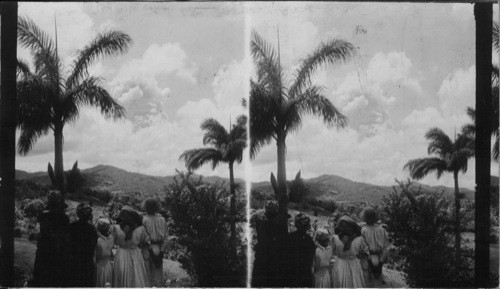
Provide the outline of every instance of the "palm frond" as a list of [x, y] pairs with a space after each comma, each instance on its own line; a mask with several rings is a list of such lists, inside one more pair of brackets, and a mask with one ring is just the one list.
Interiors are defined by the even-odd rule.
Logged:
[[77, 57], [74, 62], [72, 71], [66, 82], [66, 86], [70, 88], [74, 86], [83, 77], [88, 76], [88, 68], [96, 59], [102, 56], [108, 56], [116, 54], [124, 54], [128, 49], [129, 45], [132, 41], [129, 35], [119, 31], [109, 31], [107, 32], [98, 34], [96, 38], [88, 45], [78, 52]]
[[306, 86], [311, 85], [311, 77], [317, 68], [324, 64], [331, 64], [333, 65], [348, 62], [354, 54], [356, 50], [352, 44], [343, 40], [334, 39], [326, 43], [321, 44], [309, 55], [302, 61], [296, 72], [295, 80], [289, 91], [289, 95], [292, 99], [300, 94], [300, 93]]
[[475, 123], [476, 119], [476, 116], [475, 109], [471, 107], [467, 107], [466, 112], [470, 119]]
[[[105, 117], [110, 118], [117, 119], [125, 116], [125, 110], [105, 89], [100, 86], [100, 78], [88, 77], [76, 87], [66, 92], [65, 97], [65, 102], [64, 107], [68, 109], [64, 115], [65, 120], [70, 121], [74, 120], [77, 116], [75, 113], [80, 105], [92, 106], [98, 108]], [[76, 105], [76, 111], [74, 108]]]
[[215, 169], [222, 160], [222, 155], [220, 151], [212, 148], [201, 148], [197, 149], [193, 149], [184, 151], [180, 156], [178, 160], [184, 160], [187, 170], [195, 170], [207, 163], [212, 163], [212, 169]]
[[279, 118], [285, 123], [284, 127], [286, 133], [294, 132], [299, 130], [302, 125], [302, 118], [301, 109], [296, 99], [292, 99], [282, 104], [282, 108], [280, 112]]
[[451, 153], [453, 150], [453, 142], [441, 129], [437, 128], [430, 128], [425, 135], [425, 138], [430, 141], [428, 148], [428, 154], [436, 154], [442, 157], [444, 157], [447, 153]]
[[18, 153], [22, 155], [26, 155], [30, 152], [37, 141], [41, 136], [46, 135], [49, 131], [49, 127], [39, 124], [38, 127], [24, 127], [21, 131], [18, 141], [17, 147]]
[[476, 127], [474, 123], [464, 125], [461, 129], [462, 133], [466, 134], [472, 137], [475, 136], [476, 131]]
[[254, 60], [256, 73], [257, 77], [257, 81], [261, 86], [272, 94], [278, 97], [281, 97], [280, 92], [284, 90], [282, 87], [283, 83], [282, 78], [282, 71], [274, 48], [268, 43], [254, 30], [252, 33], [252, 39], [250, 45], [251, 53]]
[[250, 157], [253, 159], [261, 148], [269, 144], [275, 136], [275, 131], [277, 123], [276, 112], [276, 105], [266, 91], [258, 83], [251, 81], [251, 88], [249, 102], [250, 142]]
[[32, 149], [38, 139], [42, 136], [47, 134], [52, 127], [52, 112], [50, 102], [51, 87], [44, 86], [47, 84], [36, 77], [30, 77], [17, 83], [17, 100], [18, 104], [17, 117], [17, 126], [20, 130], [20, 135], [18, 141], [18, 145], [17, 149], [20, 154], [25, 155]]
[[241, 140], [246, 140], [247, 136], [247, 130], [246, 126], [247, 120], [247, 116], [243, 115], [239, 115], [236, 120], [236, 124], [233, 124], [231, 129], [229, 133], [229, 138], [232, 143], [232, 141]]
[[492, 68], [491, 66], [492, 72], [492, 85], [493, 87], [498, 86], [499, 74], [499, 69], [498, 64], [492, 63]]
[[55, 85], [58, 81], [57, 76], [60, 70], [60, 65], [58, 57], [57, 57], [54, 44], [51, 38], [43, 31], [29, 18], [20, 17], [18, 20], [18, 40], [22, 46], [30, 50], [33, 56], [35, 71], [36, 73], [44, 76], [47, 80]]
[[54, 48], [54, 44], [52, 40], [49, 35], [38, 27], [34, 21], [28, 18], [22, 17], [18, 17], [18, 27], [17, 31], [18, 35], [18, 40], [22, 46], [30, 50], [34, 53], [43, 52], [52, 52]]
[[447, 169], [447, 165], [445, 161], [438, 158], [418, 158], [420, 159], [415, 159], [408, 161], [403, 168], [409, 170], [411, 178], [418, 180], [423, 178], [430, 173], [436, 172], [438, 180]]
[[28, 63], [23, 60], [18, 59], [17, 63], [16, 74], [17, 78], [25, 78], [32, 77], [33, 75], [28, 64]]
[[296, 97], [299, 108], [299, 113], [306, 113], [321, 117], [323, 118], [324, 123], [328, 126], [335, 126], [338, 128], [344, 128], [348, 125], [347, 117], [340, 112], [332, 103], [329, 99], [322, 94], [322, 88], [317, 86], [312, 86], [307, 89], [301, 95]]
[[216, 120], [212, 118], [208, 118], [201, 125], [201, 127], [205, 132], [203, 139], [203, 145], [210, 144], [218, 148], [224, 144], [227, 144], [229, 140], [229, 135], [226, 129]]
[[223, 155], [223, 159], [229, 162], [234, 161], [238, 162], [236, 163], [240, 163], [243, 159], [243, 152], [244, 150], [247, 146], [247, 140], [245, 139], [238, 139], [233, 141], [232, 141]]
[[493, 40], [493, 47], [494, 47], [496, 52], [499, 53], [500, 50], [499, 45], [499, 25], [497, 22], [493, 22], [492, 34]]
[[53, 120], [54, 112], [52, 108], [53, 88], [37, 76], [34, 76], [17, 82], [17, 101], [18, 105], [17, 118], [17, 125], [21, 130], [41, 126], [49, 126]]

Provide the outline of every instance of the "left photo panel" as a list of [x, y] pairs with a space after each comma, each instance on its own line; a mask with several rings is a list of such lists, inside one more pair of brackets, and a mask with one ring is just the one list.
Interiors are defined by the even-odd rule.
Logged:
[[[6, 177], [2, 185], [2, 217], [6, 221], [1, 224], [2, 264], [8, 264], [13, 252], [12, 278], [4, 285], [19, 287], [246, 287], [248, 271], [247, 205], [248, 139], [248, 110], [247, 103], [249, 80], [248, 36], [244, 3], [18, 3], [17, 56], [15, 115], [15, 181], [10, 196]], [[9, 232], [9, 218], [14, 218], [13, 234]], [[2, 176], [10, 169], [4, 162]], [[10, 202], [15, 204], [14, 213], [9, 208]], [[4, 107], [8, 95], [2, 95]], [[2, 51], [8, 45], [2, 41]], [[3, 122], [1, 132], [6, 135]]]

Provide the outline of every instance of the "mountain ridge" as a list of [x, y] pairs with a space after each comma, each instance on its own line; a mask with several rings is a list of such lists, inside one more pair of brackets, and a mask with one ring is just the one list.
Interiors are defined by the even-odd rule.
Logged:
[[[101, 164], [90, 168], [82, 169], [81, 173], [87, 183], [87, 186], [93, 188], [104, 188], [114, 191], [122, 191], [126, 192], [135, 191], [155, 193], [161, 190], [173, 182], [175, 176], [153, 176], [134, 172], [130, 172], [111, 165]], [[390, 186], [383, 186], [354, 181], [334, 174], [324, 174], [317, 177], [302, 180], [309, 189], [309, 196], [321, 199], [333, 199], [337, 201], [366, 201], [374, 203], [380, 203], [385, 195], [391, 193], [397, 184]], [[35, 172], [31, 173], [19, 170], [16, 170], [16, 179], [21, 180], [28, 180], [46, 185], [50, 184], [50, 180], [46, 172]], [[453, 195], [454, 189], [452, 188], [440, 186], [430, 186], [415, 182], [413, 186], [420, 186], [425, 191], [439, 192], [443, 191], [447, 195]], [[257, 190], [267, 194], [274, 194], [270, 182], [256, 182], [251, 184], [253, 190]], [[219, 182], [223, 182], [228, 186], [229, 182], [228, 178], [213, 176], [202, 176], [204, 181], [211, 183]], [[463, 193], [467, 199], [474, 200], [474, 191], [464, 188], [460, 188], [461, 193]], [[234, 179], [241, 189], [245, 187], [245, 182], [241, 179]], [[498, 185], [498, 177], [492, 176], [492, 184]], [[199, 177], [199, 175], [192, 175], [193, 179]]]

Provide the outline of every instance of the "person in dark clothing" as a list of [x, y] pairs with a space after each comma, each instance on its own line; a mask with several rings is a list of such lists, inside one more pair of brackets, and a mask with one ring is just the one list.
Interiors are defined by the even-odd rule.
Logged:
[[286, 238], [286, 232], [283, 232], [279, 224], [278, 203], [275, 201], [268, 201], [265, 206], [264, 214], [255, 214], [251, 220], [251, 225], [255, 228], [257, 235], [257, 243], [254, 248], [254, 264], [252, 274], [252, 287], [283, 287], [283, 273], [284, 245], [284, 241]]
[[287, 242], [289, 267], [287, 280], [285, 286], [290, 287], [313, 287], [313, 262], [315, 254], [316, 246], [311, 236], [306, 233], [310, 228], [310, 218], [306, 215], [300, 212], [295, 218], [295, 223], [296, 231], [290, 234]]
[[40, 224], [40, 237], [37, 243], [37, 248], [34, 266], [34, 277], [29, 286], [38, 287], [67, 287], [71, 286], [70, 281], [69, 270], [71, 262], [71, 240], [69, 230], [69, 219], [64, 210], [68, 206], [62, 202], [60, 191], [48, 191], [47, 198], [47, 204], [44, 211], [37, 217]]
[[90, 223], [92, 220], [92, 209], [90, 205], [86, 203], [80, 203], [76, 209], [78, 220], [70, 225], [70, 230], [72, 241], [72, 285], [76, 287], [94, 287], [95, 283], [94, 273], [95, 271], [94, 255], [97, 243], [98, 235], [95, 227]]

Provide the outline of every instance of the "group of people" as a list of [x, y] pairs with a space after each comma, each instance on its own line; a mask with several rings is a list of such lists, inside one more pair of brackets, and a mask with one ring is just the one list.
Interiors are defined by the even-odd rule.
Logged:
[[61, 201], [61, 194], [57, 191], [50, 191], [47, 197], [47, 204], [45, 210], [39, 215], [40, 231], [40, 237], [37, 243], [37, 249], [34, 268], [34, 277], [31, 285], [38, 287], [148, 287], [152, 286], [159, 287], [163, 286], [163, 255], [166, 251], [167, 241], [167, 224], [165, 218], [158, 214], [161, 205], [155, 198], [147, 198], [144, 203], [144, 209], [147, 214], [143, 216], [130, 206], [124, 206], [116, 219], [116, 223], [108, 218], [102, 217], [97, 219], [95, 227], [93, 221], [92, 207], [88, 204], [84, 203], [79, 204], [76, 209], [78, 220], [71, 224], [65, 212], [66, 205]]
[[257, 243], [254, 248], [255, 256], [252, 277], [252, 287], [304, 287], [327, 288], [353, 288], [380, 287], [382, 283], [382, 266], [386, 262], [390, 248], [390, 244], [387, 232], [378, 222], [377, 212], [371, 207], [366, 208], [362, 214], [362, 218], [367, 225], [361, 226], [349, 215], [342, 216], [331, 226], [323, 228], [315, 228], [311, 233], [311, 220], [306, 214], [300, 213], [294, 217], [295, 230], [291, 233], [283, 224], [290, 216], [283, 216], [278, 213], [278, 204], [274, 201], [268, 201], [265, 208], [265, 217], [253, 222], [257, 235]]

